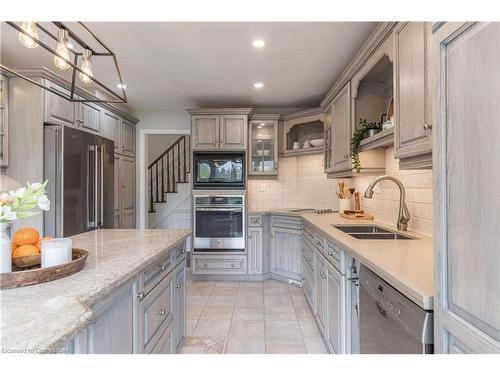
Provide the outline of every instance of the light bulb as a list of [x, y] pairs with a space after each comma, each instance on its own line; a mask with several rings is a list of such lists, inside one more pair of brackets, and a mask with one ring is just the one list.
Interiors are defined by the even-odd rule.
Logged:
[[38, 39], [38, 35], [36, 26], [36, 22], [32, 21], [23, 21], [21, 27], [25, 32], [31, 36], [31, 37], [21, 32], [19, 32], [19, 34], [18, 38], [20, 43], [24, 46], [28, 48], [34, 48], [38, 47], [38, 43], [36, 43], [34, 39], [30, 38], [32, 37]]
[[91, 60], [91, 51], [87, 49], [86, 48], [83, 52], [83, 59], [80, 68], [85, 74], [81, 72], [79, 74], [79, 78], [83, 83], [88, 84], [92, 82], [92, 79], [89, 77], [93, 77], [92, 65]]
[[57, 55], [54, 56], [54, 62], [55, 66], [62, 70], [68, 69], [71, 66], [64, 60], [70, 60], [70, 55], [68, 47], [67, 49], [68, 38], [68, 34], [67, 30], [63, 29], [59, 29], [58, 40], [56, 51]]

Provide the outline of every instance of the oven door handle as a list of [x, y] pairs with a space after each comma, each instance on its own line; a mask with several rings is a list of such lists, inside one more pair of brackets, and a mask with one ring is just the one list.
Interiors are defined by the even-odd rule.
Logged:
[[195, 211], [231, 211], [229, 212], [243, 211], [243, 208], [195, 208]]

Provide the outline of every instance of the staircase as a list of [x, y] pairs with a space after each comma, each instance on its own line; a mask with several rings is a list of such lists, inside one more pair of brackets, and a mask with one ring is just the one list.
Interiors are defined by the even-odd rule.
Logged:
[[154, 161], [148, 166], [149, 186], [149, 213], [155, 213], [155, 204], [162, 203], [167, 203], [167, 195], [170, 193], [177, 193], [179, 183], [189, 183], [188, 175], [190, 172], [190, 136], [181, 136], [165, 151]]

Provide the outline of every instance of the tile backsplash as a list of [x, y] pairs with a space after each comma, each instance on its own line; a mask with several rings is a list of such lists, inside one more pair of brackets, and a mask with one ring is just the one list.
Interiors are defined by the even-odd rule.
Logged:
[[[248, 201], [249, 209], [293, 208], [338, 208], [338, 201], [336, 195], [338, 188], [338, 179], [327, 179], [322, 166], [323, 154], [307, 155], [307, 156], [279, 158], [279, 171], [277, 179], [249, 179], [248, 184]], [[399, 169], [399, 161], [394, 158], [394, 148], [387, 148], [386, 153], [386, 170], [385, 174], [395, 176], [401, 180], [406, 190], [406, 200], [411, 216], [408, 228], [425, 234], [432, 235], [432, 217], [433, 211], [432, 182], [432, 170], [415, 170], [407, 171]], [[395, 225], [397, 219], [399, 206], [399, 189], [392, 181], [384, 181], [374, 189], [373, 199], [364, 199], [363, 194], [369, 184], [376, 176], [359, 176], [343, 180], [362, 194], [361, 206], [366, 212], [372, 214], [376, 220], [390, 224]]]
[[249, 179], [248, 184], [248, 204], [250, 209], [289, 208], [337, 208], [338, 204], [336, 194], [338, 187], [337, 180], [327, 178], [322, 165], [323, 154], [314, 154], [295, 157], [287, 157], [279, 159], [279, 172], [276, 179]]
[[[399, 169], [399, 161], [394, 158], [394, 148], [388, 148], [386, 151], [386, 174], [396, 177], [402, 181], [406, 191], [406, 201], [411, 217], [408, 228], [422, 233], [432, 235], [433, 195], [433, 183], [432, 170], [412, 170], [408, 171]], [[367, 199], [363, 197], [361, 204], [363, 209], [367, 212], [373, 215], [376, 220], [395, 225], [397, 219], [399, 207], [399, 189], [392, 181], [384, 181], [375, 187], [373, 198]], [[351, 183], [362, 195], [369, 184], [375, 176], [358, 176], [351, 179]]]

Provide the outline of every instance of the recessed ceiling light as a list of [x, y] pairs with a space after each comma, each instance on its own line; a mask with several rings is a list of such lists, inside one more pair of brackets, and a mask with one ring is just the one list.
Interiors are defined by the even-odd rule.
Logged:
[[253, 46], [257, 48], [261, 48], [265, 46], [265, 41], [260, 39], [255, 39], [257, 40], [254, 40], [252, 44], [253, 44]]
[[263, 88], [264, 84], [263, 86], [263, 83], [259, 82], [255, 82], [257, 83], [254, 83], [254, 88], [259, 89]]
[[260, 125], [263, 126], [266, 124], [262, 122], [261, 121]]
[[121, 84], [117, 84], [117, 87], [121, 89], [126, 89], [127, 87], [124, 83], [123, 85]]

